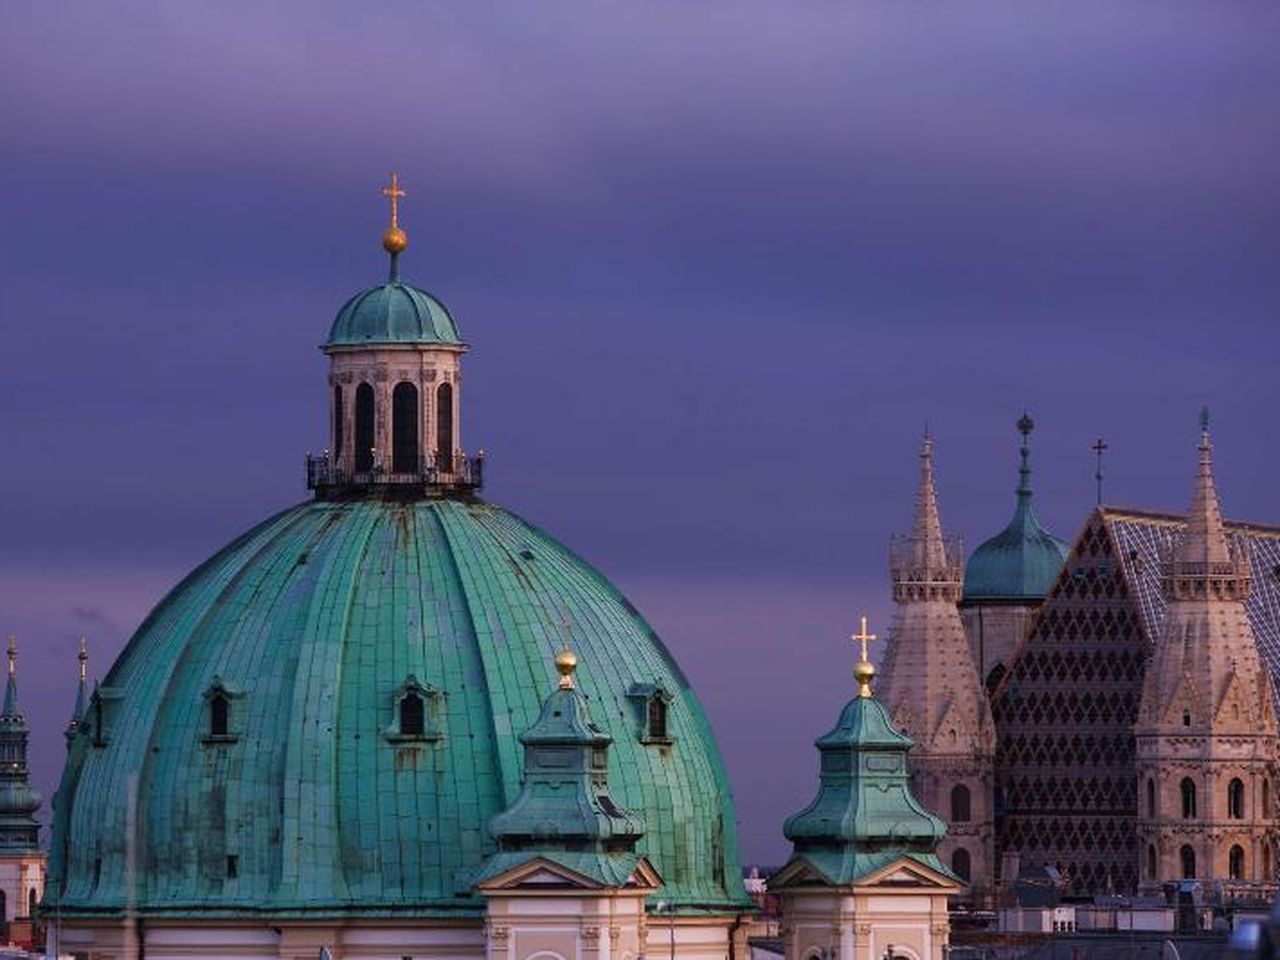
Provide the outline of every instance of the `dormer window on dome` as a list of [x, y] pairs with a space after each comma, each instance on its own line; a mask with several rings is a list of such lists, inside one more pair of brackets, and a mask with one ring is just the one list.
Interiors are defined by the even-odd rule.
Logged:
[[206, 728], [203, 740], [206, 745], [235, 743], [239, 739], [237, 727], [234, 722], [236, 718], [233, 708], [233, 700], [240, 698], [243, 694], [226, 686], [220, 677], [215, 676], [212, 682], [203, 695], [206, 713]]
[[440, 692], [430, 685], [420, 681], [411, 673], [394, 693], [392, 722], [385, 728], [384, 735], [389, 742], [398, 743], [431, 742], [440, 738], [436, 714]]
[[353, 296], [339, 311], [323, 349], [330, 358], [330, 446], [319, 456], [307, 456], [307, 484], [321, 499], [389, 487], [422, 492], [474, 491], [482, 485], [484, 453], [470, 458], [462, 447], [460, 437], [461, 355], [468, 350], [448, 309], [435, 296], [400, 280], [399, 259], [409, 240], [398, 224], [398, 200], [405, 195], [393, 173], [391, 185], [381, 192], [391, 200], [391, 226], [382, 237], [391, 262], [389, 281]]
[[637, 683], [632, 685], [627, 694], [637, 705], [639, 717], [639, 738], [642, 743], [651, 744], [666, 745], [672, 742], [669, 725], [669, 707], [672, 697], [666, 689], [658, 685], [650, 683]]

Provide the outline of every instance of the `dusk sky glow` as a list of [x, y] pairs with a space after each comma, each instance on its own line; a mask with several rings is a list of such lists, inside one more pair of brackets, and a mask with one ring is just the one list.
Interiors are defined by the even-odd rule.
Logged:
[[384, 277], [385, 176], [395, 168], [405, 186], [403, 275], [448, 303], [467, 341], [463, 442], [491, 453], [487, 497], [546, 529], [611, 577], [653, 624], [691, 678], [713, 722], [737, 795], [744, 862], [780, 863], [787, 850], [780, 825], [816, 788], [816, 739], [854, 691], [852, 633], [862, 610], [883, 638], [892, 614], [887, 568], [888, 536], [909, 529], [923, 427], [933, 430], [942, 522], [971, 548], [1003, 527], [1014, 507], [1019, 413], [1030, 411], [1037, 513], [1053, 532], [1072, 539], [1094, 503], [1092, 442], [1107, 439], [1107, 502], [1181, 511], [1191, 495], [1200, 406], [1212, 407], [1219, 485], [1228, 516], [1279, 524], [1280, 284], [1280, 8], [1265, 3], [789, 4], [52, 3], [4, 5], [0, 25], [0, 634], [16, 633], [43, 822], [60, 768], [82, 632], [100, 678], [146, 612], [189, 570], [246, 527], [304, 497], [302, 456], [325, 445], [325, 361], [317, 347], [346, 297]]

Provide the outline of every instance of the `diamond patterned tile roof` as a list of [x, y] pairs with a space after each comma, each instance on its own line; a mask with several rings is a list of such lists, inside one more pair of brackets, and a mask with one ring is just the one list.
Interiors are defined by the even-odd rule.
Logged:
[[[1186, 518], [1181, 515], [1112, 508], [1103, 508], [1103, 516], [1116, 541], [1123, 573], [1137, 602], [1144, 632], [1148, 640], [1158, 636], [1166, 602], [1161, 586], [1161, 565], [1170, 559], [1186, 525]], [[1249, 557], [1252, 569], [1252, 588], [1246, 607], [1261, 656], [1280, 686], [1280, 527], [1229, 521], [1225, 523], [1227, 533]], [[1070, 569], [1062, 571], [1064, 576], [1073, 575]]]
[[[647, 825], [634, 852], [648, 858], [666, 883], [657, 895], [687, 911], [735, 911], [745, 905], [729, 786], [706, 717], [682, 673], [646, 622], [603, 576], [543, 532], [503, 509], [483, 502], [440, 499], [406, 503], [377, 500], [305, 503], [274, 516], [214, 555], [171, 592], [140, 627], [89, 704], [87, 722], [73, 738], [59, 796], [46, 909], [60, 908], [64, 917], [120, 914], [128, 898], [126, 859], [131, 784], [137, 784], [134, 904], [141, 916], [480, 916], [484, 905], [471, 893], [470, 877], [497, 848], [488, 825], [520, 792], [523, 747], [516, 736], [538, 720], [543, 695], [554, 683], [553, 657], [569, 631], [583, 663], [576, 678], [596, 723], [613, 737], [607, 765], [611, 795]], [[645, 682], [670, 692], [667, 742], [649, 743], [642, 736], [642, 701], [627, 694]], [[398, 727], [397, 699], [413, 689], [427, 703], [421, 734]], [[210, 701], [227, 698], [227, 730], [212, 730]], [[59, 905], [58, 876], [67, 878]]]

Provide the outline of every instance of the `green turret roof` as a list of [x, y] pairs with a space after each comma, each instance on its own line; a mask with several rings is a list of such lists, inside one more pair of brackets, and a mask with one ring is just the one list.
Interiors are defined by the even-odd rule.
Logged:
[[[683, 910], [739, 910], [744, 904], [731, 793], [711, 731], [687, 680], [647, 623], [602, 575], [540, 530], [497, 506], [473, 500], [433, 499], [399, 502], [371, 498], [303, 503], [264, 522], [212, 557], [167, 596], [140, 627], [95, 692], [71, 749], [59, 791], [46, 900], [65, 916], [119, 916], [131, 897], [139, 916], [481, 916], [484, 905], [471, 888], [477, 869], [500, 849], [488, 827], [505, 808], [516, 818], [527, 746], [517, 738], [544, 715], [542, 700], [567, 623], [582, 661], [577, 687], [613, 735], [608, 760], [609, 795], [619, 808], [640, 814], [647, 829], [634, 845], [665, 881], [663, 896]], [[669, 691], [669, 743], [648, 743], [632, 686], [648, 682]], [[137, 778], [136, 872], [131, 896], [126, 862], [129, 783]], [[400, 729], [396, 704], [411, 692], [425, 703], [422, 733]], [[211, 705], [221, 696], [227, 702], [227, 734], [211, 730]], [[626, 836], [637, 826], [609, 815], [602, 823]], [[572, 710], [560, 717], [579, 733], [588, 728]], [[597, 816], [594, 793], [580, 815]]]
[[815, 742], [820, 754], [820, 793], [806, 809], [785, 821], [784, 833], [794, 844], [796, 857], [802, 857], [819, 869], [833, 884], [850, 884], [897, 858], [908, 857], [950, 876], [936, 856], [937, 845], [946, 835], [946, 825], [921, 805], [909, 789], [907, 755], [914, 741], [893, 727], [882, 705], [871, 696], [858, 696], [845, 706], [835, 728]]
[[1024, 414], [1017, 424], [1023, 439], [1020, 450], [1020, 478], [1014, 515], [1005, 529], [979, 546], [970, 557], [965, 572], [963, 597], [965, 602], [1014, 602], [1042, 600], [1052, 586], [1069, 552], [1069, 545], [1046, 530], [1039, 522], [1032, 508], [1028, 438], [1035, 424]]
[[464, 346], [453, 317], [441, 301], [426, 291], [403, 282], [394, 277], [387, 282], [360, 292], [347, 301], [336, 315], [325, 348], [381, 344], [403, 344]]
[[634, 846], [645, 831], [644, 817], [621, 808], [610, 796], [608, 784], [608, 751], [613, 739], [592, 723], [585, 698], [572, 679], [577, 657], [566, 651], [556, 658], [562, 677], [558, 688], [547, 697], [538, 720], [519, 737], [524, 747], [524, 785], [513, 804], [494, 818], [489, 827], [499, 846], [499, 852], [490, 858], [474, 879], [477, 884], [534, 858], [555, 861], [606, 886], [622, 885], [633, 875], [638, 862]]

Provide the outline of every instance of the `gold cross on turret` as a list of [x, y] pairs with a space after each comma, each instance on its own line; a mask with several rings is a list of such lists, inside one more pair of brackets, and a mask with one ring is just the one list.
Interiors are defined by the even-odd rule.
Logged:
[[870, 682], [875, 673], [875, 669], [869, 660], [867, 643], [878, 638], [875, 634], [869, 633], [866, 614], [860, 616], [860, 630], [850, 638], [860, 643], [861, 660], [854, 667], [854, 675], [859, 685], [859, 696], [865, 698], [872, 697]]
[[380, 189], [381, 194], [390, 199], [391, 229], [398, 229], [398, 199], [407, 196], [405, 192], [399, 188], [397, 172], [392, 172], [390, 185]]

